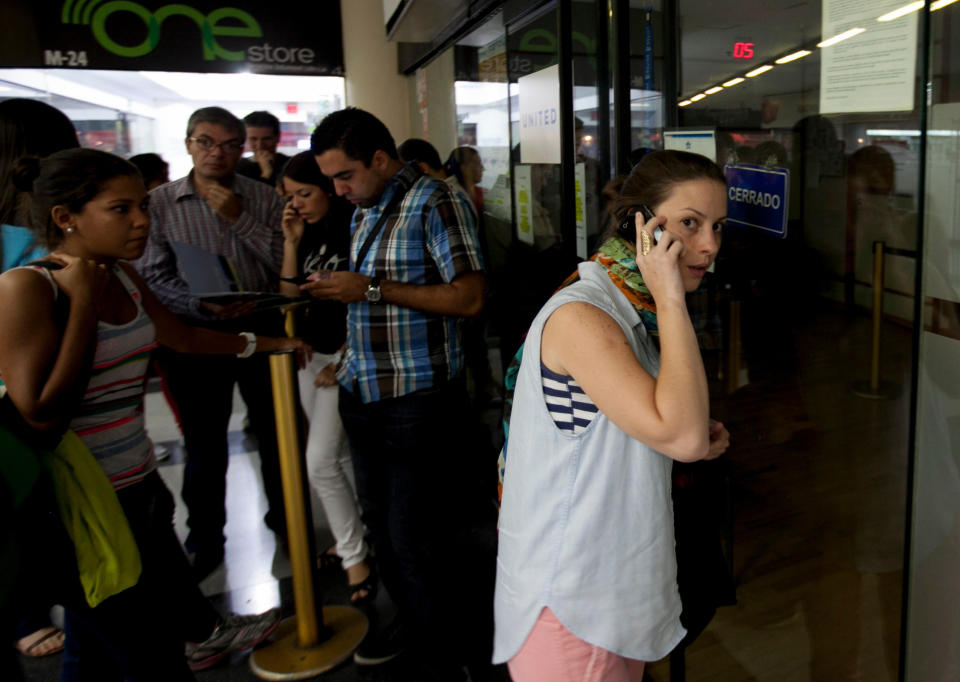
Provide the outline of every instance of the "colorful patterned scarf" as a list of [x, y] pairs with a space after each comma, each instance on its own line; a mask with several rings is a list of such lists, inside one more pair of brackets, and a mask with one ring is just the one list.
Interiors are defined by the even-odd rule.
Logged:
[[[618, 236], [614, 236], [604, 242], [590, 259], [603, 267], [613, 283], [634, 307], [638, 313], [644, 326], [655, 342], [658, 341], [658, 331], [655, 302], [644, 282], [636, 263], [636, 249], [631, 243]], [[499, 456], [498, 467], [499, 472], [498, 499], [502, 493], [506, 449], [513, 398], [524, 348], [522, 343], [504, 374], [504, 404], [502, 422], [505, 438], [504, 444]], [[557, 292], [579, 280], [579, 271], [574, 271], [560, 286]]]

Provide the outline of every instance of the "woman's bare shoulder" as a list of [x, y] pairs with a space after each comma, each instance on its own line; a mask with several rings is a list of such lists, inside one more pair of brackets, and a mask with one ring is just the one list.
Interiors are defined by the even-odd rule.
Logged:
[[594, 304], [582, 301], [572, 301], [559, 306], [550, 316], [545, 325], [544, 333], [547, 334], [550, 329], [564, 333], [573, 333], [578, 335], [595, 333], [605, 335], [616, 329], [622, 336], [622, 331], [619, 324], [606, 311]]
[[0, 274], [0, 296], [3, 300], [15, 304], [21, 304], [34, 303], [38, 300], [54, 301], [56, 288], [46, 273], [27, 267], [17, 267]]

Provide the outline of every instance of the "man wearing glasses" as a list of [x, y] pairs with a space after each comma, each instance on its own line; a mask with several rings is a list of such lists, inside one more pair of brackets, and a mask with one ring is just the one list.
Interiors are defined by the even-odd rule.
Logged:
[[[201, 300], [195, 285], [191, 291], [188, 256], [229, 264], [224, 270], [234, 276], [241, 291], [275, 291], [282, 257], [283, 235], [280, 227], [283, 204], [271, 186], [235, 174], [244, 147], [245, 127], [240, 119], [218, 106], [196, 110], [188, 121], [185, 145], [195, 164], [187, 176], [152, 190], [150, 198], [151, 228], [148, 245], [137, 266], [160, 300], [187, 323], [231, 332], [282, 335], [282, 317], [275, 312], [253, 314], [248, 303], [217, 304]], [[228, 457], [227, 435], [235, 384], [239, 386], [258, 445], [268, 508], [264, 522], [285, 540], [286, 534], [267, 356], [251, 354], [240, 358], [176, 353], [165, 349], [162, 359], [166, 366], [168, 383], [179, 410], [187, 453], [182, 494], [188, 509], [189, 534], [185, 545], [199, 581], [218, 568], [224, 557], [225, 498]]]

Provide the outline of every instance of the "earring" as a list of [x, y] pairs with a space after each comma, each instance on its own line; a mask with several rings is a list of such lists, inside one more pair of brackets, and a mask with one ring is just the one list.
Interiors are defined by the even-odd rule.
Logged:
[[72, 227], [68, 227], [65, 229], [65, 233], [68, 234], [72, 234], [75, 230], [76, 229]]

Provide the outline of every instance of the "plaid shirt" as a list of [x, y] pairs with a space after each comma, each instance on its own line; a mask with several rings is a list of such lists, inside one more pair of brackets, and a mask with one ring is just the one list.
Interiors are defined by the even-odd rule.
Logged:
[[[449, 282], [465, 273], [483, 271], [476, 231], [470, 228], [471, 218], [446, 183], [424, 176], [412, 165], [398, 172], [387, 184], [378, 204], [368, 209], [357, 209], [353, 217], [350, 262], [352, 270], [369, 276], [378, 275], [382, 280], [421, 285], [435, 285]], [[400, 396], [437, 385], [460, 374], [464, 361], [458, 330], [458, 318], [447, 317], [385, 303], [373, 304], [364, 301], [348, 305], [347, 351], [339, 381], [352, 392], [356, 383], [364, 403]], [[356, 262], [361, 246], [396, 192], [409, 187], [401, 203], [387, 220], [359, 269]]]
[[241, 288], [247, 291], [275, 291], [283, 253], [283, 234], [280, 226], [283, 204], [273, 188], [266, 184], [236, 175], [230, 188], [239, 198], [243, 209], [239, 219], [232, 225], [215, 213], [195, 188], [191, 172], [188, 176], [153, 189], [150, 198], [151, 230], [146, 250], [135, 265], [161, 301], [174, 313], [197, 319], [209, 320], [213, 317], [200, 307], [200, 300], [190, 292], [178, 269], [171, 242], [184, 242], [230, 259]]

